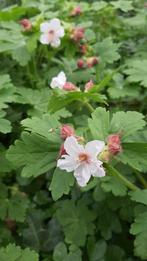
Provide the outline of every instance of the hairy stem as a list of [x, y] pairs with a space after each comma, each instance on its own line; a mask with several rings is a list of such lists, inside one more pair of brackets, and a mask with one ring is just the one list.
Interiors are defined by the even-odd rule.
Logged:
[[140, 182], [141, 182], [145, 189], [146, 188], [147, 190], [147, 182], [144, 178], [140, 172], [136, 171], [135, 172], [136, 176]]
[[121, 180], [129, 189], [134, 191], [140, 188], [138, 188], [138, 187], [131, 182], [118, 171], [113, 167], [110, 165], [106, 163], [104, 164], [106, 168], [106, 169], [109, 173], [109, 175], [114, 176]]

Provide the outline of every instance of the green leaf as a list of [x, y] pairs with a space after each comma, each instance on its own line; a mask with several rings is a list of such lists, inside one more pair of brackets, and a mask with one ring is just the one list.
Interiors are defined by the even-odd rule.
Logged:
[[46, 138], [51, 142], [55, 143], [59, 143], [61, 142], [60, 138], [59, 131], [60, 124], [55, 115], [44, 114], [41, 118], [36, 117], [28, 118], [22, 121], [21, 123], [25, 128], [28, 131], [32, 131], [30, 132], [35, 133], [45, 137]]
[[51, 191], [53, 199], [54, 200], [56, 201], [57, 200], [65, 194], [66, 195], [68, 195], [70, 191], [71, 186], [75, 185], [74, 184], [74, 178], [72, 174], [65, 171], [61, 170], [57, 168], [56, 168], [55, 172], [54, 170], [52, 181], [49, 188]]
[[95, 217], [92, 211], [88, 209], [88, 208], [82, 201], [77, 203], [77, 206], [73, 201], [67, 200], [63, 202], [62, 201], [60, 209], [57, 209], [56, 216], [63, 229], [65, 235], [65, 239], [66, 243], [70, 244], [74, 244], [77, 246], [83, 246], [85, 243], [86, 237], [89, 233], [91, 234], [93, 230], [94, 226], [93, 226], [92, 222], [95, 218]]
[[121, 231], [121, 224], [119, 220], [118, 215], [113, 211], [112, 211], [107, 207], [102, 204], [104, 204], [103, 201], [101, 205], [99, 205], [98, 214], [99, 212], [98, 217], [97, 228], [100, 232], [102, 236], [105, 240], [109, 240], [112, 236], [112, 233], [120, 233]]
[[55, 112], [61, 109], [70, 104], [77, 102], [83, 103], [84, 106], [84, 101], [87, 102], [85, 101], [91, 100], [96, 102], [103, 103], [105, 102], [105, 98], [104, 96], [97, 93], [87, 92], [75, 91], [69, 92], [61, 90], [53, 90], [52, 94], [50, 97], [49, 103], [48, 107], [50, 112]]
[[18, 48], [17, 49], [12, 51], [12, 58], [18, 62], [21, 66], [26, 66], [31, 59], [31, 56], [26, 47], [27, 46], [23, 46]]
[[117, 157], [117, 159], [125, 164], [127, 164], [131, 166], [133, 168], [138, 170], [139, 171], [146, 172], [147, 170], [147, 160], [146, 162], [147, 156], [147, 143], [135, 143], [131, 142], [133, 143], [123, 143], [123, 149], [122, 153], [120, 153]]
[[1, 22], [0, 25], [1, 29], [0, 34], [0, 53], [5, 52], [10, 52], [11, 54], [11, 51], [16, 50], [21, 47], [24, 46], [25, 46], [25, 38], [21, 32], [22, 28], [21, 27], [18, 23], [13, 22], [15, 21], [10, 21], [8, 22]]
[[89, 127], [93, 137], [93, 139], [101, 140], [105, 140], [108, 135], [109, 129], [109, 112], [107, 111], [103, 108], [97, 108], [92, 114], [92, 119], [89, 119], [88, 121]]
[[119, 9], [125, 12], [127, 12], [134, 9], [134, 7], [132, 5], [132, 1], [128, 0], [130, 1], [124, 0], [117, 0], [117, 2], [115, 1], [111, 1], [111, 4], [117, 9]]
[[0, 184], [1, 193], [0, 194], [0, 218], [3, 220], [7, 219], [6, 218], [20, 222], [24, 222], [26, 215], [27, 210], [29, 205], [29, 201], [27, 197], [23, 193], [19, 192], [15, 192], [10, 198], [9, 196], [7, 187], [2, 184]]
[[15, 95], [14, 97], [15, 90], [16, 90], [14, 86], [11, 82], [11, 80], [8, 74], [5, 74], [0, 76], [0, 109], [6, 108], [8, 107], [7, 103], [10, 103], [14, 101], [15, 99]]
[[128, 75], [130, 76], [127, 78], [129, 82], [141, 82], [139, 83], [145, 87], [147, 87], [147, 60], [143, 59], [141, 60], [134, 60], [129, 64], [129, 68], [124, 70], [124, 72]]
[[123, 249], [116, 245], [112, 245], [108, 246], [108, 247], [105, 259], [105, 261], [122, 261], [126, 260], [126, 261], [128, 260], [124, 259], [125, 257], [125, 253]]
[[31, 250], [28, 248], [22, 249], [18, 246], [15, 246], [15, 244], [10, 244], [5, 247], [1, 248], [0, 249], [0, 253], [1, 261], [7, 261], [5, 260], [14, 261], [39, 261], [39, 257], [37, 253], [35, 251]]
[[[63, 242], [59, 242], [61, 243], [58, 243], [54, 250], [53, 256], [53, 260], [56, 261], [82, 261], [81, 256], [81, 251], [79, 249], [75, 248], [75, 249], [71, 249], [70, 253], [68, 255], [66, 246]], [[72, 248], [72, 246], [70, 247]]]
[[112, 118], [110, 127], [111, 133], [121, 133], [122, 135], [122, 140], [124, 140], [130, 135], [143, 128], [146, 124], [144, 120], [144, 115], [138, 112], [133, 111], [129, 111], [125, 112], [119, 111], [119, 112], [114, 113]]
[[17, 168], [22, 167], [23, 167], [21, 174], [24, 177], [29, 177], [33, 176], [35, 177], [51, 169], [56, 165], [56, 161], [58, 153], [57, 150], [59, 149], [55, 145], [51, 145], [47, 139], [40, 136], [36, 134], [31, 134], [24, 132], [22, 135], [21, 140], [17, 140], [15, 141], [15, 145], [11, 145], [9, 149], [8, 150], [6, 157], [8, 160], [12, 162], [13, 166]]
[[108, 4], [104, 1], [98, 1], [100, 2], [95, 2], [91, 4], [91, 10], [94, 11], [98, 11], [106, 7], [107, 5]]
[[54, 250], [53, 256], [53, 260], [56, 261], [64, 261], [64, 258], [68, 257], [67, 256], [67, 250], [66, 246], [63, 242], [59, 242], [61, 243], [58, 243]]
[[131, 226], [131, 228], [130, 233], [137, 237], [136, 238], [134, 242], [135, 251], [135, 255], [139, 257], [144, 260], [146, 260], [147, 258], [147, 225], [147, 212], [146, 212], [139, 214], [136, 218], [134, 223]]
[[90, 256], [90, 261], [103, 261], [105, 257], [107, 246], [106, 242], [103, 240], [99, 240], [99, 241], [95, 243], [94, 248]]
[[116, 177], [111, 177], [107, 176], [103, 178], [102, 181], [101, 186], [105, 192], [113, 192], [111, 193], [115, 196], [125, 196], [127, 193], [127, 187]]
[[147, 189], [142, 189], [144, 190], [137, 190], [133, 192], [130, 192], [131, 198], [131, 200], [141, 203], [147, 205]]
[[102, 62], [105, 63], [106, 63], [110, 64], [119, 59], [120, 59], [120, 54], [119, 56], [118, 49], [120, 44], [113, 43], [112, 39], [110, 38], [112, 37], [108, 37], [102, 40], [103, 41], [96, 43], [94, 46], [94, 50], [95, 48], [97, 55], [98, 53], [100, 57]]
[[3, 117], [7, 114], [3, 111], [0, 111], [0, 132], [4, 133], [5, 134], [11, 132], [11, 128], [12, 129], [10, 121], [6, 120], [8, 119], [3, 119]]

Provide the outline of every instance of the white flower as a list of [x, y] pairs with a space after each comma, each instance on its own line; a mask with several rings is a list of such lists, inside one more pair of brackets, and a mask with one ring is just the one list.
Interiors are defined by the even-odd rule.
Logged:
[[97, 159], [98, 154], [103, 150], [104, 146], [105, 145], [103, 141], [99, 141], [97, 140], [89, 142], [84, 146], [79, 144], [78, 143], [75, 137], [72, 136], [67, 138], [64, 144], [64, 149], [66, 150], [67, 154], [68, 155], [63, 155], [61, 159], [58, 160], [57, 165], [60, 169], [67, 170], [65, 171], [70, 172], [74, 171], [74, 175], [79, 185], [83, 187], [87, 184], [91, 176], [97, 177], [101, 177], [105, 176], [105, 172], [102, 166], [102, 162], [101, 161]]
[[53, 19], [48, 22], [45, 22], [41, 23], [40, 28], [41, 33], [42, 33], [40, 38], [40, 42], [43, 44], [49, 44], [53, 47], [57, 47], [59, 46], [61, 41], [60, 40], [64, 35], [64, 30], [63, 26], [61, 26], [60, 20], [56, 18]]
[[51, 88], [56, 88], [63, 89], [64, 86], [66, 82], [66, 77], [64, 72], [62, 70], [57, 76], [52, 78], [51, 85], [50, 83]]

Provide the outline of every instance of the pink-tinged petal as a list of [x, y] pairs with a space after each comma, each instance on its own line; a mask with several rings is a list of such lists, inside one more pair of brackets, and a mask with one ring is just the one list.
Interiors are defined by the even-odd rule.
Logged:
[[85, 147], [86, 152], [90, 154], [92, 158], [93, 157], [96, 157], [103, 149], [105, 145], [104, 141], [94, 140], [95, 141], [88, 142]]
[[54, 19], [50, 20], [49, 25], [50, 23], [50, 28], [51, 26], [53, 30], [57, 30], [61, 27], [61, 23], [59, 19], [57, 18], [52, 18]]
[[62, 83], [64, 85], [66, 81], [66, 76], [64, 72], [62, 70], [58, 75], [58, 77]]
[[74, 175], [76, 179], [78, 184], [79, 184], [79, 186], [83, 187], [87, 185], [88, 181], [89, 181], [91, 176], [90, 169], [88, 165], [89, 164], [82, 164], [74, 171]]
[[48, 32], [50, 28], [50, 23], [46, 22], [44, 22], [40, 24], [40, 31], [44, 33]]
[[97, 177], [104, 177], [105, 175], [105, 171], [102, 165], [102, 162], [100, 161], [95, 161], [97, 162], [93, 163], [93, 167], [91, 164], [91, 172], [92, 176]]
[[57, 162], [57, 167], [58, 167], [63, 170], [67, 170], [65, 171], [70, 172], [76, 169], [77, 167], [78, 166], [76, 161], [71, 157], [67, 155], [63, 155], [62, 159], [59, 159]]
[[66, 77], [64, 72], [62, 71], [56, 76], [58, 77], [53, 77], [50, 85], [52, 89], [53, 88], [58, 88], [62, 89], [66, 81]]
[[82, 145], [78, 144], [77, 139], [75, 137], [71, 136], [72, 137], [69, 137], [65, 140], [64, 147], [67, 153], [68, 154], [72, 156], [76, 157], [77, 161], [78, 159], [78, 157], [79, 153], [84, 152], [85, 152], [84, 147]]
[[58, 38], [54, 39], [53, 41], [51, 41], [50, 45], [51, 43], [51, 46], [56, 48], [60, 46], [61, 40]]
[[49, 39], [47, 34], [42, 34], [40, 37], [40, 42], [43, 44], [49, 44], [49, 42], [50, 44]]
[[58, 37], [63, 37], [65, 35], [64, 28], [61, 26], [57, 31], [56, 33]]

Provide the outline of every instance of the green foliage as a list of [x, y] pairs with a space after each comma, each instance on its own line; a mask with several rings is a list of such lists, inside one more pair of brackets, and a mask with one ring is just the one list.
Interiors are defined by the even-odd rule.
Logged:
[[[146, 126], [147, 102], [146, 88], [147, 84], [146, 11], [146, 1], [119, 0], [115, 1], [45, 0], [0, 0], [0, 52], [1, 56], [0, 71], [0, 261], [130, 261], [147, 260], [147, 214], [146, 210], [147, 202], [147, 130]], [[91, 140], [101, 140], [105, 142], [104, 150], [98, 155], [106, 174], [104, 178], [92, 177], [84, 188], [78, 185], [73, 172], [69, 173], [57, 167], [57, 162], [63, 150], [65, 140], [62, 134], [62, 126], [66, 124], [72, 126], [79, 144], [84, 145]], [[56, 17], [60, 20], [65, 32], [60, 45], [56, 48], [40, 43], [40, 26], [42, 22], [47, 22]], [[62, 71], [66, 74], [66, 81], [73, 84], [78, 88], [74, 91], [68, 91], [63, 88], [51, 88], [51, 80]], [[83, 28], [82, 39], [73, 40], [74, 28]], [[107, 136], [118, 133], [120, 141], [110, 143]], [[92, 56], [97, 64], [91, 66], [88, 62]], [[93, 84], [90, 90], [85, 89], [90, 79]], [[72, 156], [75, 163], [84, 164], [79, 161], [79, 157]], [[29, 23], [30, 28], [23, 26], [21, 19]], [[89, 157], [86, 163], [89, 167]], [[83, 170], [82, 175], [86, 174]]]
[[127, 190], [126, 186], [115, 177], [111, 177], [107, 176], [108, 177], [104, 177], [102, 181], [102, 185], [101, 186], [105, 192], [111, 192], [115, 195], [113, 196], [125, 196], [127, 191]]
[[145, 190], [138, 190], [134, 192], [129, 193], [131, 194], [131, 199], [134, 201], [145, 204], [146, 206], [147, 204], [147, 189], [143, 189]]
[[135, 255], [136, 255], [142, 258], [140, 259], [146, 260], [147, 256], [147, 250], [146, 252], [147, 246], [147, 212], [146, 212], [139, 214], [136, 218], [134, 223], [132, 224], [130, 232], [134, 235], [136, 236], [136, 238], [134, 242], [135, 248]]
[[49, 190], [50, 188], [52, 195], [52, 196], [54, 200], [57, 200], [65, 194], [68, 195], [70, 190], [70, 187], [73, 186], [74, 182], [74, 178], [72, 174], [70, 173], [68, 173], [59, 169], [56, 169], [53, 174], [52, 182], [51, 182]]
[[131, 82], [139, 82], [145, 87], [147, 87], [147, 60], [143, 59], [145, 60], [134, 60], [129, 64], [129, 68], [125, 70], [125, 72], [128, 76], [129, 74], [128, 81]]
[[113, 43], [112, 39], [109, 37], [104, 39], [101, 42], [97, 43], [96, 42], [95, 48], [97, 51], [100, 57], [102, 62], [105, 62], [109, 64], [114, 63], [112, 62], [117, 61], [120, 57], [120, 56], [118, 52], [119, 44]]
[[105, 140], [108, 135], [109, 125], [109, 112], [108, 112], [103, 108], [97, 108], [92, 114], [92, 119], [89, 119], [89, 127], [91, 132], [94, 139]]
[[80, 201], [76, 204], [72, 201], [67, 200], [63, 202], [62, 203], [60, 209], [57, 210], [56, 215], [57, 218], [60, 224], [62, 225], [65, 236], [65, 241], [69, 244], [74, 244], [78, 246], [82, 246], [85, 244], [86, 238], [87, 235], [92, 233], [94, 228], [92, 222], [95, 218], [95, 216], [93, 212], [89, 210], [85, 204], [81, 201]]
[[57, 157], [57, 155], [56, 146], [50, 144], [48, 140], [47, 139], [36, 134], [32, 134], [26, 133], [24, 132], [22, 135], [22, 139], [15, 142], [15, 145], [12, 145], [9, 149], [7, 153], [7, 159], [11, 161], [15, 167], [20, 168], [18, 167], [23, 167], [21, 174], [24, 178], [25, 177], [37, 176], [51, 169], [55, 166], [55, 161]]
[[[2, 184], [0, 184], [1, 191], [0, 194], [0, 219], [5, 220], [3, 219], [9, 218], [7, 219], [14, 220], [20, 222], [24, 222], [26, 216], [26, 212], [29, 206], [29, 201], [26, 195], [22, 193], [17, 191], [9, 198], [8, 189], [7, 187]], [[15, 192], [15, 188], [14, 186], [14, 190]]]
[[28, 249], [30, 248], [22, 249], [18, 246], [13, 245], [15, 244], [10, 244], [6, 247], [0, 248], [0, 251], [1, 261], [7, 261], [5, 260], [14, 261], [18, 261], [16, 260], [23, 261], [27, 261], [25, 260], [32, 261], [39, 261], [39, 258], [37, 253], [35, 253], [35, 251]]

